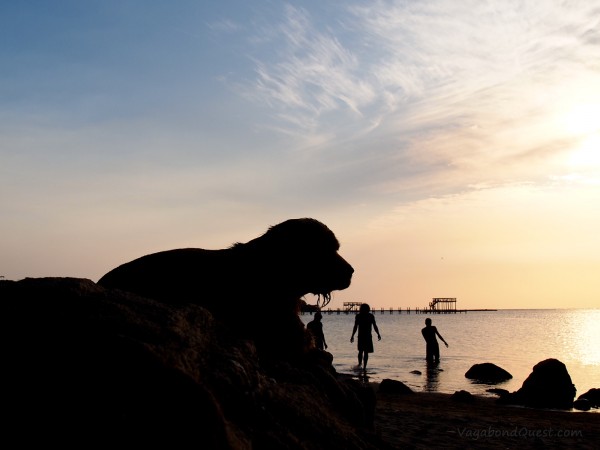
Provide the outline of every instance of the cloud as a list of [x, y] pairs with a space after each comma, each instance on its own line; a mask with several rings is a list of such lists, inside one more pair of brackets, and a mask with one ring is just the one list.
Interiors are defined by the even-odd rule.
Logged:
[[[542, 6], [519, 2], [481, 3], [442, 1], [424, 2], [372, 2], [348, 6], [337, 11], [336, 24], [320, 25], [317, 11], [287, 6], [278, 26], [270, 30], [270, 44], [277, 45], [272, 57], [255, 58], [256, 77], [248, 98], [266, 104], [278, 119], [280, 130], [288, 128], [298, 135], [328, 136], [328, 139], [308, 139], [324, 147], [342, 139], [371, 140], [378, 143], [378, 151], [390, 154], [393, 147], [405, 165], [409, 161], [430, 167], [449, 168], [457, 173], [456, 182], [465, 175], [468, 183], [475, 182], [477, 172], [484, 176], [492, 176], [492, 164], [509, 159], [516, 161], [544, 147], [554, 154], [557, 146], [552, 142], [566, 139], [556, 130], [543, 130], [541, 126], [560, 105], [554, 104], [550, 93], [569, 91], [571, 83], [582, 82], [582, 70], [600, 58], [594, 40], [593, 6], [583, 1], [570, 4], [548, 2]], [[423, 171], [409, 168], [404, 173]], [[511, 174], [499, 175], [510, 180]], [[530, 176], [540, 176], [535, 169]]]
[[208, 28], [213, 31], [219, 33], [235, 33], [243, 30], [243, 26], [239, 23], [230, 19], [227, 18], [207, 23]]
[[310, 20], [310, 14], [305, 10], [287, 5], [281, 24], [273, 30], [269, 29], [270, 38], [267, 43], [276, 47], [274, 59], [264, 60], [256, 59], [256, 82], [250, 89], [247, 95], [254, 100], [266, 103], [276, 109], [291, 110], [302, 116], [321, 117], [331, 111], [345, 110], [361, 117], [361, 109], [373, 101], [375, 96], [372, 86], [360, 76], [359, 63], [355, 54], [341, 43], [339, 39], [329, 30], [318, 29]]

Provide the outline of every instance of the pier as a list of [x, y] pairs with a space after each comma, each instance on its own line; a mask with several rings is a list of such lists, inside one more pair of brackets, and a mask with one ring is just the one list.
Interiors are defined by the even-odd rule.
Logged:
[[[497, 311], [497, 309], [456, 309], [457, 298], [433, 298], [427, 307], [423, 308], [416, 307], [412, 308], [408, 307], [386, 308], [372, 308], [371, 313], [390, 314], [459, 314], [471, 312], [492, 311]], [[335, 309], [328, 308], [320, 310], [322, 314], [354, 314], [358, 313], [360, 306], [363, 302], [343, 302], [343, 307]], [[313, 314], [314, 311], [302, 311], [301, 314]]]

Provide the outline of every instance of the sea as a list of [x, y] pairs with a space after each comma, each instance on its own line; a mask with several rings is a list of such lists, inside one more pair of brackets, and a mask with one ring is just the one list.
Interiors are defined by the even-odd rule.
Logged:
[[[374, 352], [370, 353], [366, 373], [358, 368], [356, 341], [349, 343], [356, 313], [324, 309], [322, 322], [329, 353], [333, 354], [333, 364], [337, 372], [350, 375], [362, 381], [377, 382], [387, 379], [402, 381], [414, 391], [448, 393], [464, 390], [476, 395], [496, 396], [487, 389], [500, 388], [512, 392], [518, 390], [538, 362], [550, 358], [557, 359], [565, 364], [579, 395], [592, 388], [600, 388], [600, 309], [511, 309], [492, 311], [472, 311], [464, 313], [430, 314], [372, 310], [383, 340], [379, 341], [373, 331]], [[440, 340], [440, 364], [428, 369], [425, 359], [425, 342], [420, 332], [428, 316], [449, 345], [448, 349]], [[514, 378], [494, 385], [473, 382], [464, 375], [474, 364], [490, 362], [508, 371]], [[305, 324], [312, 320], [312, 313], [303, 313], [299, 316]]]

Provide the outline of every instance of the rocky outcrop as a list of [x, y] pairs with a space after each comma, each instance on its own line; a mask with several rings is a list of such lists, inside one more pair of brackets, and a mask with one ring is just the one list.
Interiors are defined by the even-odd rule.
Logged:
[[488, 389], [485, 391], [496, 395], [497, 395], [500, 403], [502, 403], [504, 399], [508, 398], [511, 394], [509, 390], [497, 388], [491, 388], [493, 389]]
[[565, 365], [560, 361], [556, 359], [547, 359], [535, 365], [532, 372], [524, 382], [521, 388], [517, 391], [500, 399], [503, 403], [507, 403], [539, 408], [568, 409], [572, 409], [576, 391], [576, 389], [573, 383]]
[[85, 448], [101, 446], [169, 448], [244, 449], [306, 449], [310, 448], [351, 449], [385, 448], [373, 432], [375, 395], [372, 389], [354, 380], [340, 377], [331, 364], [331, 355], [308, 346], [301, 355], [277, 354], [267, 359], [259, 356], [254, 341], [235, 335], [201, 306], [167, 304], [119, 291], [106, 289], [87, 279], [65, 278], [37, 278], [18, 281], [0, 281], [1, 326], [5, 333], [3, 357], [4, 382], [2, 395], [5, 412], [5, 429], [18, 438], [21, 447], [58, 444], [62, 448]]
[[494, 384], [512, 379], [512, 375], [502, 368], [492, 363], [486, 362], [487, 363], [475, 364], [465, 373], [465, 377], [480, 383]]
[[475, 400], [475, 396], [473, 396], [470, 392], [463, 390], [459, 390], [461, 391], [455, 391], [450, 398], [453, 401], [461, 403], [473, 403]]
[[589, 407], [586, 409], [596, 408], [600, 408], [600, 388], [593, 388], [580, 395], [577, 400], [581, 404], [585, 403]]
[[409, 387], [400, 381], [396, 380], [388, 379], [383, 379], [379, 386], [379, 392], [390, 394], [400, 394], [402, 395], [411, 394], [415, 393]]

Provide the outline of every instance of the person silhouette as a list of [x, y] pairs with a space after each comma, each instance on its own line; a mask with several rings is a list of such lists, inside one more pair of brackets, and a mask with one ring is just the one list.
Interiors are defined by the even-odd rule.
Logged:
[[319, 310], [314, 315], [314, 319], [307, 324], [307, 330], [312, 334], [316, 347], [322, 350], [327, 349], [327, 345], [325, 339], [323, 328], [322, 319], [322, 314]]
[[426, 326], [421, 330], [423, 336], [426, 342], [426, 358], [427, 362], [434, 363], [439, 363], [440, 358], [439, 345], [437, 340], [436, 335], [442, 340], [448, 348], [448, 343], [444, 339], [438, 331], [436, 327], [432, 325], [432, 321], [430, 318], [426, 318], [425, 322]]
[[371, 329], [374, 329], [377, 334], [379, 340], [381, 340], [381, 336], [374, 316], [370, 311], [370, 306], [364, 302], [360, 307], [359, 312], [355, 317], [355, 322], [350, 340], [352, 344], [354, 341], [354, 336], [358, 329], [358, 340], [357, 344], [358, 354], [358, 365], [360, 369], [361, 364], [364, 371], [366, 370], [369, 354], [374, 352], [374, 349]]

